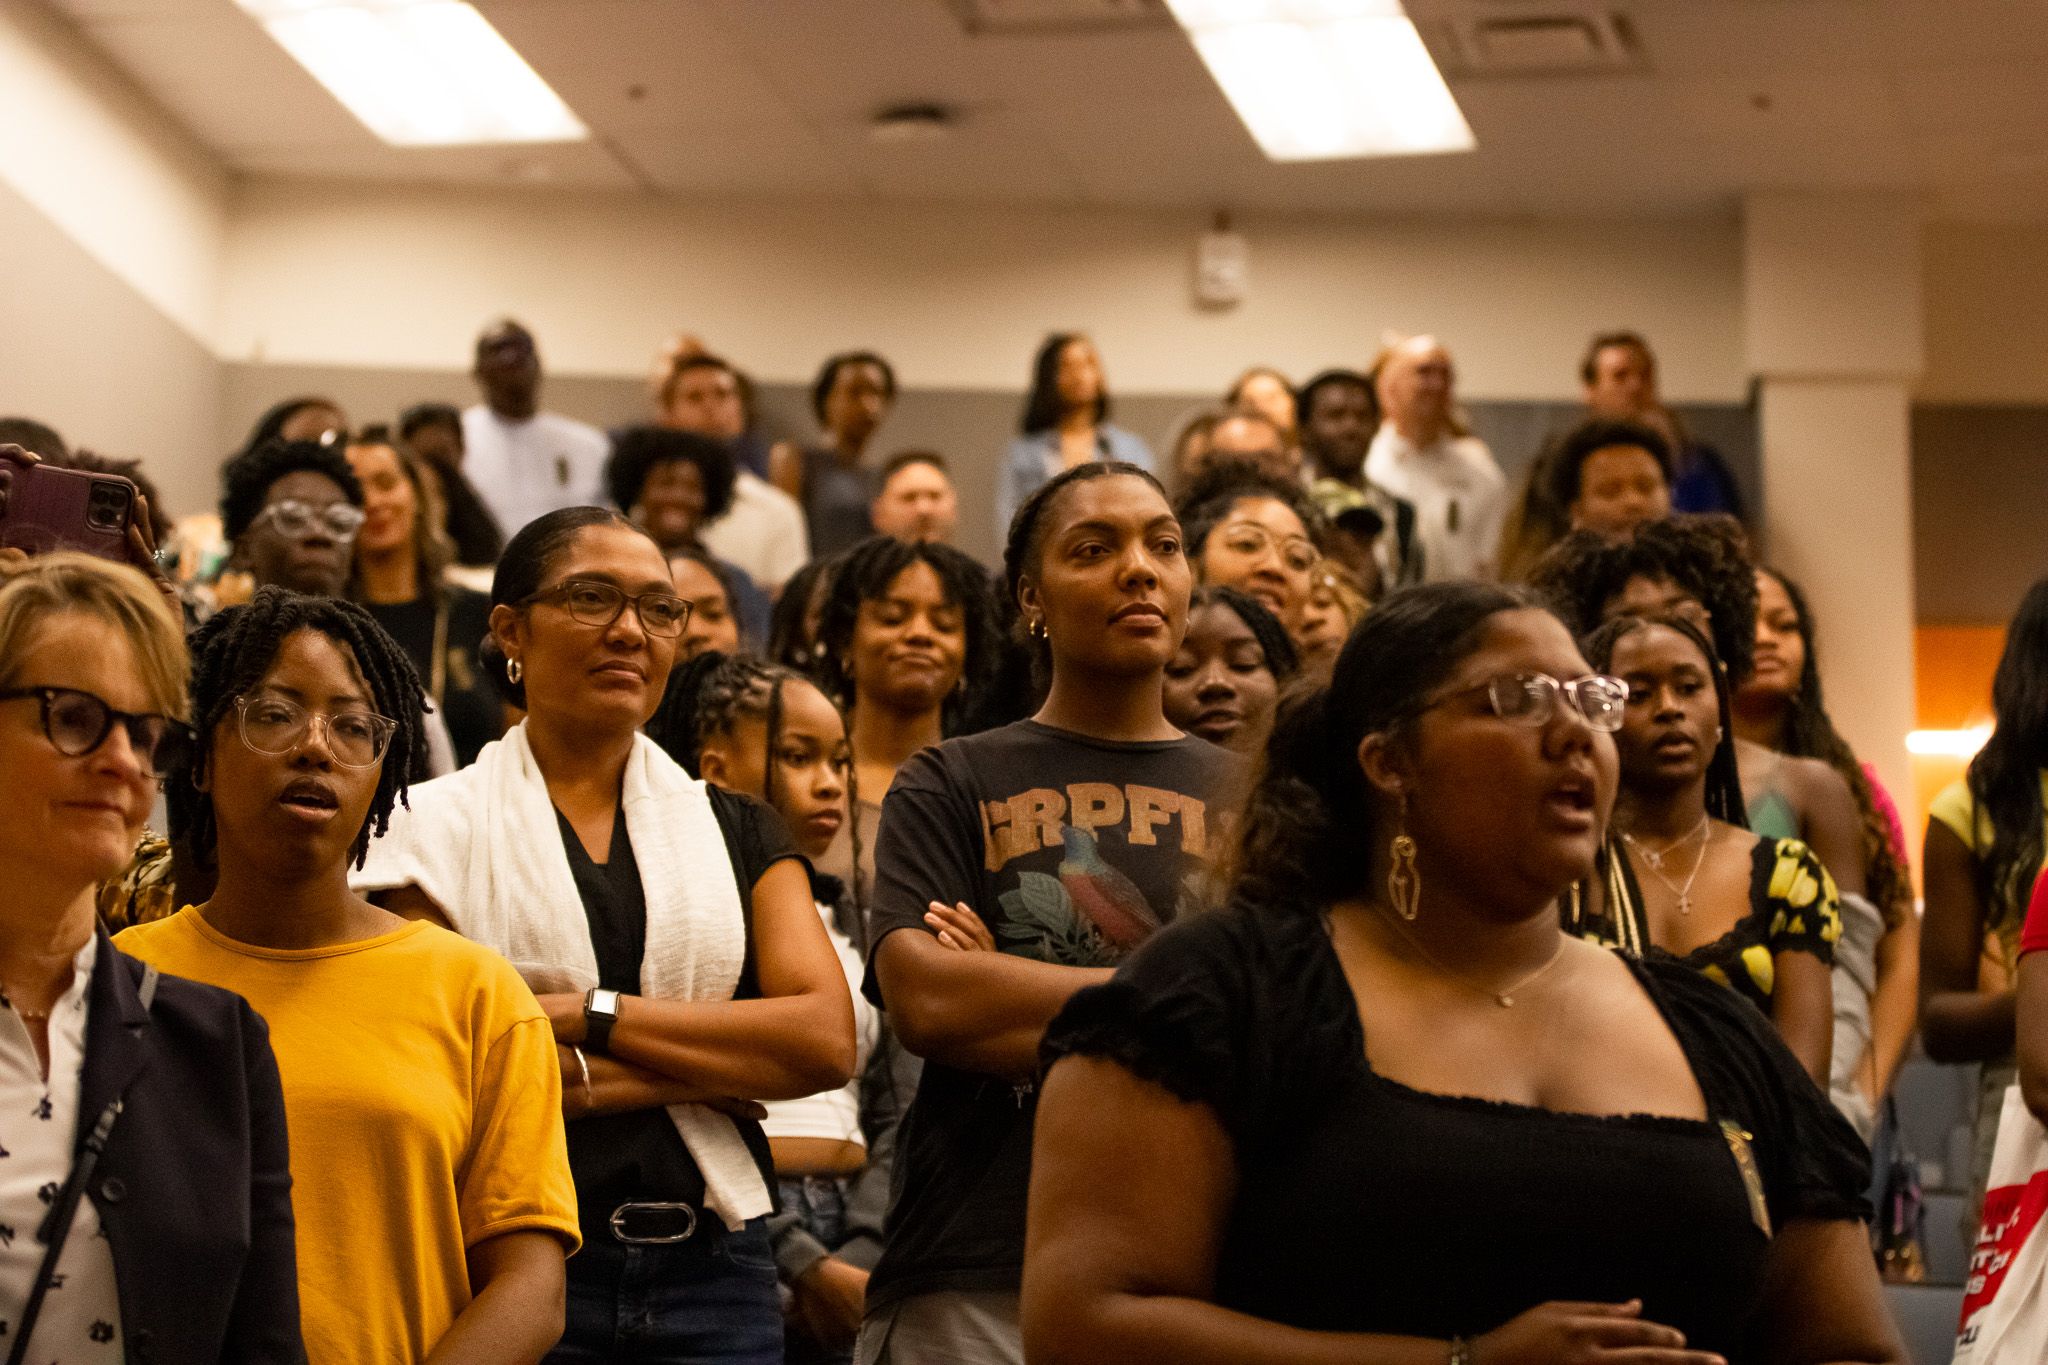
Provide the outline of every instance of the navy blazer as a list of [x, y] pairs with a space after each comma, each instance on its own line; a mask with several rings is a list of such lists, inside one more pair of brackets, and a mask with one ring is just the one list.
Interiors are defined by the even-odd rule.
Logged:
[[279, 1074], [263, 1020], [237, 994], [170, 976], [160, 976], [152, 1007], [145, 1012], [137, 992], [145, 965], [116, 949], [102, 932], [90, 986], [76, 1143], [79, 1150], [103, 1108], [117, 1097], [123, 1106], [87, 1191], [112, 1246], [127, 1361], [162, 1365], [207, 1362], [304, 1362], [301, 1336], [285, 1113]]

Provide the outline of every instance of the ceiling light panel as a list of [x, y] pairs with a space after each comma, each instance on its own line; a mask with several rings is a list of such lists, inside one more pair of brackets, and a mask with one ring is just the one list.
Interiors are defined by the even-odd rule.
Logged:
[[405, 146], [563, 142], [587, 139], [589, 130], [472, 4], [455, 0], [239, 0], [238, 4], [369, 129], [387, 143]]
[[1297, 161], [1472, 151], [1476, 140], [1415, 27], [1397, 0], [1166, 0], [1170, 8], [1249, 131], [1270, 160]]

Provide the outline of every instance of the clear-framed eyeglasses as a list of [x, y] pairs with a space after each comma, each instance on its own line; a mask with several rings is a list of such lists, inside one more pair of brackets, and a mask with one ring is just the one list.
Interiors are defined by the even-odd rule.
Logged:
[[1291, 570], [1304, 573], [1312, 571], [1321, 560], [1321, 553], [1311, 540], [1301, 536], [1278, 536], [1257, 522], [1237, 521], [1224, 524], [1216, 533], [1222, 537], [1222, 543], [1232, 551], [1250, 557], [1257, 557], [1271, 551]]
[[1435, 697], [1417, 710], [1426, 710], [1458, 697], [1484, 691], [1494, 713], [1504, 721], [1533, 728], [1547, 724], [1556, 712], [1560, 697], [1564, 697], [1592, 729], [1610, 733], [1620, 730], [1629, 694], [1628, 684], [1615, 677], [1595, 674], [1562, 681], [1544, 673], [1502, 674]]
[[239, 697], [235, 701], [241, 739], [251, 751], [269, 756], [281, 756], [292, 752], [306, 741], [316, 723], [322, 727], [329, 752], [336, 763], [347, 768], [371, 768], [383, 757], [398, 722], [367, 710], [352, 709], [334, 713], [315, 712], [286, 697], [260, 695]]
[[352, 541], [365, 519], [365, 512], [349, 503], [339, 502], [317, 507], [297, 499], [281, 499], [265, 506], [259, 519], [268, 519], [280, 534], [290, 538], [299, 538], [321, 531], [338, 541]]

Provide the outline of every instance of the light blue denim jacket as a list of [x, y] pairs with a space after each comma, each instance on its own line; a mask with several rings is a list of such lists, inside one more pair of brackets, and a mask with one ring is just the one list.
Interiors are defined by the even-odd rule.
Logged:
[[[996, 544], [1005, 544], [1014, 514], [1024, 501], [1061, 469], [1058, 431], [1049, 430], [1011, 440], [996, 491]], [[1097, 427], [1097, 445], [1100, 459], [1131, 463], [1153, 473], [1154, 455], [1145, 441], [1133, 433], [1107, 422]]]

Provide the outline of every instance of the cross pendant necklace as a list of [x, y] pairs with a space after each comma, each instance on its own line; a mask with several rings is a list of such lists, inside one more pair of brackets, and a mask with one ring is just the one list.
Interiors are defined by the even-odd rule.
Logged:
[[[1699, 825], [1676, 841], [1656, 850], [1649, 849], [1632, 834], [1623, 831], [1622, 838], [1642, 859], [1648, 870], [1676, 896], [1677, 910], [1682, 915], [1690, 915], [1692, 908], [1690, 893], [1704, 865], [1704, 859], [1712, 840], [1711, 816], [1703, 816]], [[1682, 884], [1673, 881], [1663, 870], [1663, 860], [1682, 845], [1696, 838], [1700, 839], [1699, 851], [1692, 869]]]

